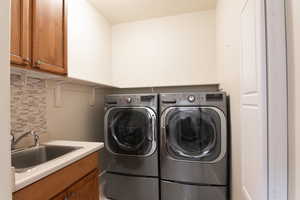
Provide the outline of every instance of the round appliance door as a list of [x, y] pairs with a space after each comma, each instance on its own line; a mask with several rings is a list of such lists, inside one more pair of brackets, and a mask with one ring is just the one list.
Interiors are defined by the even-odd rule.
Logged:
[[163, 121], [165, 129], [165, 142], [168, 154], [172, 157], [176, 159], [196, 161], [209, 161], [207, 162], [215, 161], [220, 158], [226, 149], [226, 127], [226, 122], [224, 113], [217, 108], [209, 107], [174, 107], [168, 109], [163, 117]]
[[148, 156], [152, 154], [156, 149], [156, 116], [153, 110], [149, 108], [130, 107], [116, 108], [116, 107], [108, 110], [105, 117], [105, 134], [106, 146], [109, 151], [114, 154], [123, 155]]

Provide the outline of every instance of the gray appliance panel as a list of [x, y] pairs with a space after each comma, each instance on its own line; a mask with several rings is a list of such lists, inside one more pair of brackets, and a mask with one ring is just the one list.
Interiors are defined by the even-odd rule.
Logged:
[[229, 181], [228, 175], [227, 154], [223, 159], [216, 163], [205, 163], [197, 162], [181, 161], [175, 160], [169, 157], [165, 152], [161, 152], [161, 178], [167, 180], [177, 181], [181, 182], [201, 184], [214, 185], [228, 185], [228, 179]]
[[130, 106], [135, 107], [135, 106], [144, 107], [148, 107], [152, 109], [156, 112], [157, 112], [158, 104], [158, 94], [154, 93], [150, 93], [148, 94], [117, 94], [105, 96], [105, 108], [106, 110], [110, 108], [111, 107], [119, 107], [126, 106], [126, 107]]
[[127, 174], [145, 176], [151, 176], [155, 177], [158, 176], [158, 157], [157, 150], [155, 153], [148, 157], [140, 157], [124, 156], [120, 156], [112, 154], [105, 150], [107, 155], [108, 160], [107, 161], [107, 171], [111, 172]]
[[[223, 155], [217, 160], [213, 162], [193, 161], [186, 160], [178, 158], [171, 157], [168, 151], [166, 146], [165, 127], [163, 127], [164, 116], [161, 116], [160, 147], [160, 160], [161, 178], [165, 180], [175, 181], [188, 183], [208, 185], [215, 185], [224, 186], [229, 184], [228, 170], [227, 137], [227, 123], [226, 119], [227, 115], [226, 104], [226, 94], [222, 92], [214, 93], [195, 93], [161, 94], [160, 99], [160, 110], [161, 114], [165, 113], [166, 109], [174, 107], [207, 107], [212, 106], [212, 108], [219, 108], [224, 115], [223, 120], [221, 131], [223, 147], [225, 147], [223, 151]], [[207, 94], [212, 95], [216, 94], [221, 96], [221, 100], [216, 99], [215, 101], [214, 99], [207, 101]], [[195, 97], [194, 102], [190, 102], [187, 100], [191, 95]]]
[[[224, 92], [201, 92], [197, 93], [164, 93], [160, 94], [160, 100], [159, 98], [160, 105], [160, 114], [164, 112], [168, 107], [177, 106], [211, 106], [216, 107], [223, 111], [226, 116], [227, 112], [227, 102], [226, 93]], [[221, 99], [208, 98], [208, 95], [220, 95]], [[194, 101], [189, 101], [190, 96], [194, 98]]]
[[106, 197], [109, 199], [116, 200], [159, 200], [159, 179], [157, 178], [153, 178], [135, 177], [118, 175], [114, 174], [106, 173], [104, 176], [105, 181], [103, 189], [104, 195]]
[[[131, 155], [121, 154], [115, 154], [108, 151], [105, 147], [104, 153], [107, 160], [106, 166], [106, 171], [124, 174], [143, 176], [158, 177], [158, 153], [157, 151], [158, 147], [156, 147], [154, 153], [148, 156]], [[137, 107], [146, 109], [151, 108], [157, 115], [158, 103], [158, 95], [151, 93], [149, 94], [130, 94], [114, 95], [110, 95], [105, 97], [105, 106], [106, 114], [109, 109], [113, 108], [128, 107]], [[155, 137], [157, 140], [157, 125], [155, 125]], [[157, 120], [156, 124], [159, 122]]]
[[228, 188], [226, 187], [204, 186], [190, 185], [189, 185], [171, 182], [166, 181], [162, 181], [161, 184], [161, 200], [228, 200]]

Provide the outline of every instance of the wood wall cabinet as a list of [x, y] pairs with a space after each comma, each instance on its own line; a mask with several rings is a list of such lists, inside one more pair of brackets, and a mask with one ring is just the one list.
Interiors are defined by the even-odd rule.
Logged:
[[11, 63], [20, 66], [32, 69], [63, 75], [67, 74], [67, 0], [12, 0], [12, 12], [11, 39]]
[[98, 165], [98, 157], [100, 153], [96, 152], [62, 169], [32, 184], [18, 191], [13, 194], [13, 199], [16, 200], [99, 200], [99, 182], [98, 177], [99, 171], [97, 167]]
[[33, 66], [41, 70], [61, 74], [66, 74], [67, 70], [67, 0], [33, 0]]
[[11, 63], [25, 67], [27, 67], [31, 65], [31, 28], [32, 22], [31, 17], [32, 7], [31, 0], [11, 0]]

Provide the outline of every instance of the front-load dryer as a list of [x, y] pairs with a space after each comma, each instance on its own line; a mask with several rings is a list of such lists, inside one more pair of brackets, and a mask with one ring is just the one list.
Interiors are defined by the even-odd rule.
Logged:
[[158, 133], [157, 129], [158, 123], [158, 94], [133, 94], [131, 95], [110, 95], [105, 97], [105, 112], [104, 129], [106, 151], [108, 166], [106, 170], [107, 172], [104, 176], [106, 184], [104, 186], [104, 194], [107, 198], [117, 200], [131, 200], [135, 199], [152, 200], [159, 200], [158, 157]]
[[200, 93], [160, 94], [160, 109], [161, 121], [160, 125], [161, 129], [160, 152], [161, 188], [161, 200], [197, 200], [201, 199], [210, 200], [228, 200], [228, 188], [229, 182], [228, 167], [227, 118], [227, 107], [226, 94], [222, 92], [204, 92]]

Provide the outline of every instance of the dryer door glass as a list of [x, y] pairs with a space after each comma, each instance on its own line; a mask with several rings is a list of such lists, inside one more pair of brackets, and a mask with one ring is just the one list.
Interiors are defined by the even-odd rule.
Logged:
[[152, 115], [146, 109], [140, 108], [117, 108], [109, 112], [107, 123], [108, 123], [107, 132], [107, 139], [109, 147], [112, 152], [120, 154], [135, 155], [145, 155], [151, 150], [154, 139], [154, 120]]
[[217, 112], [212, 109], [208, 108], [194, 108], [175, 108], [171, 110], [166, 116], [166, 142], [168, 151], [173, 157], [178, 158], [184, 158], [190, 160], [212, 161], [218, 157], [221, 151], [221, 121], [219, 116]]

